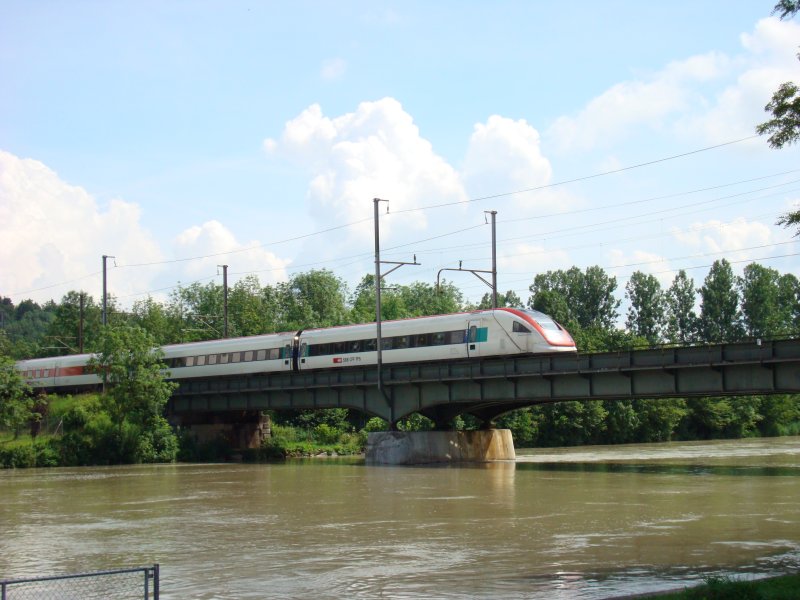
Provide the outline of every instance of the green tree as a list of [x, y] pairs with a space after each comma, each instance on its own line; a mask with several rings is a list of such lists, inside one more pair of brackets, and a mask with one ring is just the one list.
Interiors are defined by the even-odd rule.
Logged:
[[[780, 149], [787, 145], [795, 144], [800, 138], [800, 89], [796, 83], [790, 82], [784, 82], [773, 95], [770, 101], [765, 107], [765, 111], [770, 114], [772, 118], [756, 127], [756, 132], [760, 135], [771, 134], [768, 140], [769, 145], [776, 149]], [[773, 14], [778, 14], [781, 20], [794, 17], [800, 10], [800, 3], [796, 0], [780, 0], [773, 9]], [[800, 224], [800, 211], [795, 211], [784, 214], [780, 217], [777, 223], [788, 227]]]
[[397, 293], [406, 311], [402, 318], [454, 313], [462, 310], [463, 300], [460, 290], [452, 283], [445, 281], [440, 284], [438, 289], [433, 285], [421, 282], [416, 282], [409, 285], [398, 286]]
[[[498, 293], [497, 302], [498, 307], [520, 308], [524, 308], [524, 303], [520, 297], [512, 290], [509, 290], [503, 294], [504, 293]], [[482, 309], [487, 309], [492, 308], [492, 297], [491, 293], [486, 293], [482, 298], [477, 308]]]
[[637, 432], [640, 426], [640, 419], [631, 400], [611, 400], [609, 401], [603, 401], [603, 406], [606, 413], [605, 422], [605, 430], [601, 438], [604, 443], [616, 444], [625, 443], [631, 443], [636, 441]]
[[775, 335], [780, 330], [781, 310], [779, 303], [779, 286], [780, 274], [774, 269], [765, 267], [755, 263], [751, 263], [744, 268], [742, 277], [737, 279], [741, 302], [742, 323], [746, 334], [752, 337], [763, 337]]
[[665, 296], [667, 311], [667, 337], [671, 342], [684, 344], [693, 342], [697, 339], [698, 329], [698, 319], [694, 310], [695, 302], [695, 291], [693, 279], [688, 278], [684, 270], [679, 270]]
[[[566, 326], [576, 322], [581, 328], [598, 327], [605, 329], [613, 329], [618, 315], [617, 310], [621, 302], [613, 296], [617, 286], [615, 277], [608, 276], [600, 266], [592, 266], [582, 272], [576, 266], [568, 270], [549, 271], [536, 276], [530, 288], [532, 295], [527, 303], [531, 307], [541, 311], [542, 304], [548, 304], [562, 314], [547, 313]], [[548, 296], [546, 303], [541, 300], [542, 293]], [[561, 300], [553, 299], [552, 294], [560, 295]]]
[[281, 318], [281, 329], [289, 331], [294, 329], [335, 326], [348, 322], [348, 311], [346, 306], [347, 288], [344, 281], [325, 269], [296, 274], [286, 283], [278, 284], [277, 288], [280, 305], [283, 311]]
[[539, 423], [539, 435], [538, 444], [545, 446], [564, 446], [579, 445], [597, 442], [601, 439], [606, 427], [605, 420], [607, 413], [601, 402], [593, 401], [569, 401], [552, 403], [534, 407]]
[[760, 399], [760, 406], [759, 411], [762, 419], [758, 422], [758, 428], [762, 436], [797, 435], [800, 431], [800, 395], [769, 395]]
[[778, 281], [778, 308], [779, 314], [777, 335], [795, 336], [800, 329], [800, 282], [795, 275], [789, 273], [781, 276]]
[[742, 397], [740, 398], [694, 398], [687, 400], [688, 413], [683, 425], [685, 429], [681, 435], [687, 439], [702, 439], [739, 438], [754, 435], [756, 431], [758, 423], [762, 418], [759, 412], [761, 397]]
[[181, 323], [180, 341], [189, 342], [223, 338], [224, 298], [223, 287], [212, 280], [204, 285], [196, 282], [185, 287], [181, 286], [172, 292], [167, 312]]
[[714, 262], [699, 291], [701, 296], [701, 313], [699, 321], [699, 328], [704, 341], [713, 343], [735, 341], [741, 338], [741, 330], [738, 295], [735, 285], [735, 280], [730, 263], [725, 258]]
[[164, 409], [176, 384], [165, 380], [166, 366], [162, 361], [163, 352], [155, 346], [154, 338], [137, 325], [132, 327], [104, 328], [96, 354], [89, 360], [89, 367], [106, 381], [108, 388], [102, 397], [101, 404], [111, 421], [118, 462], [173, 461], [177, 451], [177, 441], [163, 416]]
[[18, 437], [19, 433], [29, 422], [32, 417], [34, 403], [30, 390], [17, 369], [13, 360], [7, 356], [0, 354], [0, 425], [13, 431], [15, 439]]
[[638, 418], [639, 424], [636, 436], [636, 441], [645, 443], [670, 441], [675, 434], [688, 412], [685, 399], [664, 399], [652, 400], [633, 400], [633, 406]]
[[274, 332], [278, 331], [278, 319], [279, 311], [277, 295], [275, 289], [269, 286], [262, 287], [256, 276], [251, 275], [238, 280], [229, 293], [229, 336], [248, 336]]
[[627, 314], [626, 328], [633, 334], [644, 338], [651, 344], [658, 344], [661, 340], [662, 332], [665, 328], [666, 300], [659, 281], [651, 274], [646, 274], [636, 270], [631, 277], [626, 287], [626, 296], [630, 302]]
[[[55, 308], [54, 317], [48, 328], [45, 342], [41, 355], [48, 356], [79, 353], [81, 345], [81, 302], [83, 302], [83, 321], [82, 338], [84, 351], [90, 351], [95, 348], [102, 328], [102, 306], [97, 304], [91, 296], [74, 290], [67, 293]], [[110, 313], [114, 309], [114, 304], [113, 300], [108, 304]]]
[[133, 303], [130, 316], [130, 324], [139, 326], [150, 334], [158, 345], [175, 343], [180, 341], [182, 324], [176, 314], [170, 312], [167, 307], [149, 296]]

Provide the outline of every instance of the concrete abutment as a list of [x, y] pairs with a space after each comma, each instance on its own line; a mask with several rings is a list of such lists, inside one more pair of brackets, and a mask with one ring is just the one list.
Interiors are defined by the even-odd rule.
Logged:
[[366, 464], [383, 464], [390, 465], [468, 462], [485, 462], [511, 460], [516, 458], [511, 431], [507, 429], [492, 429], [490, 430], [450, 431], [420, 431], [410, 432], [394, 431], [369, 433], [366, 450]]

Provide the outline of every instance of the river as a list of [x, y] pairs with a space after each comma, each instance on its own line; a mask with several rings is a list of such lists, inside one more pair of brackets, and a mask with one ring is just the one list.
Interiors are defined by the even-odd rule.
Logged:
[[171, 465], [0, 471], [0, 578], [36, 576], [160, 564], [162, 599], [308, 598], [598, 598], [680, 587], [712, 574], [760, 576], [800, 569], [800, 437], [710, 442], [519, 450], [516, 462], [469, 466], [385, 467], [365, 466], [362, 459], [293, 460], [278, 464]]

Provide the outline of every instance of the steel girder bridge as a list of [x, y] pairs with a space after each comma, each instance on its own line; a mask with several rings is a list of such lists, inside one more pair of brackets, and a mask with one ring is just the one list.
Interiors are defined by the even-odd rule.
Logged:
[[479, 359], [383, 366], [383, 393], [378, 387], [377, 367], [354, 367], [317, 371], [268, 373], [244, 376], [183, 380], [170, 400], [169, 413], [202, 420], [202, 414], [236, 413], [243, 415], [265, 410], [341, 408], [356, 409], [394, 423], [416, 411], [435, 421], [437, 427], [447, 427], [454, 416], [471, 413], [489, 427], [494, 418], [514, 409], [542, 403], [577, 400], [618, 400], [800, 393], [800, 339], [681, 347], [670, 347], [570, 355], [563, 354]]

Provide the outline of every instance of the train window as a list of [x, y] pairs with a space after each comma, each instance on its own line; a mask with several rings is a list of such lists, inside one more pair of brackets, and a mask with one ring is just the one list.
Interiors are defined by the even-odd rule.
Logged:
[[213, 365], [217, 364], [218, 355], [214, 354], [210, 355], [207, 356], [208, 360], [207, 364], [209, 365]]
[[195, 365], [195, 357], [191, 356], [187, 357], [185, 357], [185, 364], [187, 367], [191, 367]]
[[196, 357], [196, 365], [199, 366], [204, 366], [206, 363], [206, 356], [202, 355], [204, 356], [200, 356]]
[[268, 358], [271, 360], [275, 360], [280, 359], [281, 355], [281, 349], [279, 348], [273, 348], [269, 350], [269, 354]]
[[220, 354], [219, 360], [220, 364], [227, 364], [229, 361], [230, 355], [227, 353], [222, 353], [224, 354]]
[[431, 335], [431, 345], [435, 346], [442, 345], [446, 344], [446, 334], [443, 332], [438, 332]]
[[269, 351], [265, 349], [261, 349], [263, 350], [258, 350], [256, 353], [256, 359], [257, 361], [266, 360], [268, 357], [268, 353]]
[[518, 322], [514, 321], [512, 326], [512, 330], [513, 332], [522, 333], [531, 333], [530, 329], [524, 325]]
[[348, 353], [357, 353], [362, 351], [362, 342], [361, 340], [357, 340], [349, 343]]
[[363, 341], [363, 351], [368, 352], [372, 352], [376, 351], [377, 346], [377, 342], [376, 338], [372, 338]]
[[43, 377], [45, 377], [45, 378], [49, 376], [49, 370], [47, 369], [46, 368], [43, 372]]
[[544, 329], [556, 331], [560, 329], [559, 325], [550, 317], [547, 315], [538, 311], [532, 310], [528, 310], [527, 313]]
[[465, 334], [463, 330], [459, 330], [457, 331], [453, 331], [449, 332], [449, 344], [458, 344], [465, 343]]
[[381, 346], [382, 350], [388, 350], [392, 349], [393, 345], [393, 338], [389, 337], [387, 338], [382, 338], [381, 341]]
[[405, 349], [409, 347], [409, 341], [408, 336], [397, 336], [392, 339], [392, 349]]
[[429, 336], [426, 334], [420, 334], [415, 336], [414, 343], [414, 347], [422, 347], [430, 345]]
[[468, 341], [471, 343], [476, 342], [477, 338], [477, 326], [471, 326], [469, 329], [469, 334]]
[[231, 354], [231, 358], [229, 362], [236, 363], [240, 362], [241, 358], [241, 354], [240, 352], [236, 352]]
[[333, 344], [334, 348], [333, 353], [336, 354], [340, 354], [345, 353], [346, 350], [346, 346], [345, 342], [337, 342]]
[[245, 351], [244, 354], [244, 361], [249, 362], [253, 360], [254, 356], [254, 352], [252, 351]]

